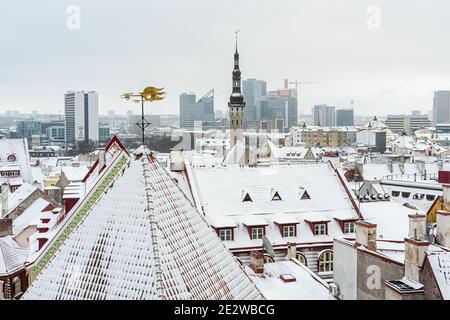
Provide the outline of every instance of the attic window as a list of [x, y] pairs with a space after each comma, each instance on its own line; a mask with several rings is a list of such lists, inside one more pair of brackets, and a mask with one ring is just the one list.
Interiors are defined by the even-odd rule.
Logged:
[[302, 196], [301, 197], [302, 200], [307, 199], [311, 199], [307, 191], [305, 190]]
[[409, 198], [411, 193], [409, 192], [402, 192], [402, 197], [405, 198]]
[[250, 193], [246, 193], [242, 201], [243, 202], [253, 202], [249, 194]]
[[279, 191], [275, 191], [273, 194], [272, 199], [270, 200], [275, 201], [281, 201], [282, 199], [278, 192]]

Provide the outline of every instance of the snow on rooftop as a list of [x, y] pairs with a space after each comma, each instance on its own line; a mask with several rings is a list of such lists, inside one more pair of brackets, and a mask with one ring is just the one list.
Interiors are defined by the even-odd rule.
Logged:
[[38, 225], [40, 221], [42, 210], [46, 208], [50, 203], [46, 200], [42, 198], [38, 198], [28, 207], [17, 217], [13, 221], [13, 234], [18, 234], [26, 228], [31, 225]]
[[15, 209], [15, 208], [33, 193], [37, 188], [27, 183], [24, 183], [13, 193], [9, 195], [8, 202], [8, 209], [9, 207], [8, 213]]
[[61, 245], [60, 249], [56, 252], [25, 294], [24, 299], [158, 299], [162, 296], [166, 299], [257, 299], [262, 297], [235, 259], [228, 251], [217, 236], [176, 185], [172, 179], [157, 161], [144, 157], [140, 160], [131, 160], [129, 164], [124, 166], [123, 174], [117, 174], [113, 184], [100, 197], [80, 223]]
[[[264, 264], [264, 274], [260, 275], [256, 274], [247, 266], [246, 271], [250, 276], [252, 280], [265, 297], [270, 300], [336, 300], [333, 296], [328, 293], [328, 285], [305, 266], [299, 262], [289, 261], [279, 261], [281, 262], [268, 263]], [[289, 278], [290, 282], [283, 281], [281, 277]]]
[[[32, 183], [32, 177], [29, 157], [28, 150], [27, 139], [0, 139], [0, 167], [7, 166], [16, 165], [20, 166], [21, 176], [26, 183]], [[15, 155], [16, 161], [8, 161], [8, 157], [11, 155]]]
[[[206, 168], [192, 167], [191, 183], [199, 194], [200, 204], [204, 209], [207, 216], [226, 215], [244, 215], [282, 213], [305, 213], [347, 211], [349, 216], [354, 216], [355, 212], [344, 189], [335, 173], [327, 163], [304, 163], [306, 164], [286, 165], [263, 167], [222, 167]], [[275, 202], [271, 196], [273, 190], [277, 191], [282, 199]], [[252, 201], [243, 201], [243, 191], [251, 197]], [[306, 190], [310, 198], [302, 198]]]
[[400, 203], [391, 201], [377, 201], [373, 202], [361, 202], [361, 211], [364, 218], [369, 222], [377, 224], [377, 238], [387, 240], [399, 240], [403, 241], [405, 237], [408, 237], [409, 227], [409, 219], [408, 215], [412, 214], [421, 213], [419, 210], [412, 209]]
[[27, 255], [28, 250], [19, 246], [16, 241], [13, 240], [11, 236], [8, 236], [0, 238], [0, 275], [4, 275], [9, 274], [14, 271], [22, 267], [25, 262]]
[[444, 300], [450, 300], [450, 252], [446, 251], [447, 252], [435, 252], [427, 254], [427, 258], [429, 262], [435, 279]]

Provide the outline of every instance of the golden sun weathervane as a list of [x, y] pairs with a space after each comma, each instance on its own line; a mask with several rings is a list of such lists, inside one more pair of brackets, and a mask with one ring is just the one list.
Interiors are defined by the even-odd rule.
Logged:
[[144, 112], [144, 102], [148, 101], [150, 102], [163, 100], [166, 97], [162, 96], [165, 95], [164, 88], [159, 88], [150, 86], [145, 88], [142, 92], [136, 93], [132, 93], [128, 92], [121, 95], [121, 98], [129, 100], [133, 97], [140, 97], [142, 112], [141, 116], [141, 120], [137, 124], [142, 132], [142, 145], [145, 145], [144, 136], [145, 138], [145, 129], [151, 124], [145, 119]]

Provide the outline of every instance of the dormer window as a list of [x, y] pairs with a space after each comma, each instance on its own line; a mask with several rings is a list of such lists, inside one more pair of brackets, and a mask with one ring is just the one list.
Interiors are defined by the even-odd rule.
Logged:
[[242, 202], [253, 202], [251, 197], [250, 197], [249, 193], [246, 193], [244, 197], [243, 198]]
[[301, 196], [301, 200], [310, 199], [311, 199], [307, 191], [305, 189], [303, 193]]
[[286, 225], [284, 226], [283, 227], [283, 237], [286, 238], [291, 237], [295, 237], [296, 235], [296, 226], [294, 225]]
[[278, 191], [272, 189], [272, 193], [271, 191], [272, 195], [271, 200], [274, 201], [281, 201], [282, 199], [278, 192]]
[[262, 238], [265, 233], [265, 227], [252, 227], [251, 230], [251, 239], [253, 240], [258, 239], [262, 239]]
[[16, 162], [17, 160], [16, 155], [14, 154], [10, 154], [9, 156], [8, 154], [7, 161], [10, 162]]
[[218, 230], [218, 232], [219, 236], [222, 241], [232, 241], [233, 239], [233, 229], [229, 228], [225, 229], [222, 229]]
[[326, 235], [327, 233], [327, 225], [325, 223], [321, 223], [319, 224], [315, 224], [314, 227], [314, 234], [317, 235]]
[[355, 233], [355, 223], [353, 222], [345, 222], [344, 225], [344, 234], [350, 234]]
[[327, 219], [328, 220], [322, 220], [312, 221], [304, 220], [308, 223], [313, 234], [317, 236], [324, 235], [328, 235], [328, 223], [331, 221]]

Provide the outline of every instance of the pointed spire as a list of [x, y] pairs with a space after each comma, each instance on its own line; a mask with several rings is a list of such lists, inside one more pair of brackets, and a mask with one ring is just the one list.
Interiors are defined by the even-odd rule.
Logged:
[[238, 34], [240, 31], [241, 30], [236, 30], [235, 33], [235, 54], [238, 55]]

